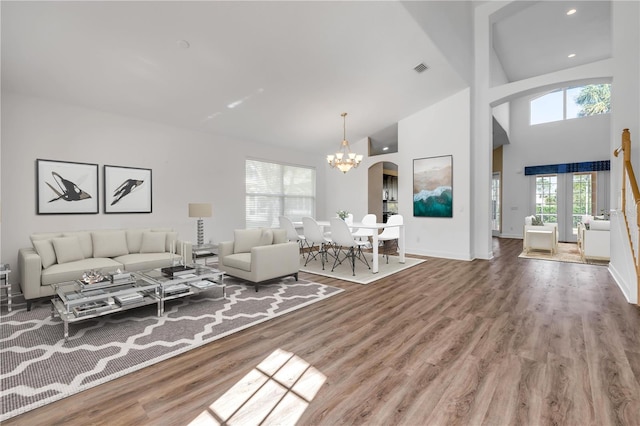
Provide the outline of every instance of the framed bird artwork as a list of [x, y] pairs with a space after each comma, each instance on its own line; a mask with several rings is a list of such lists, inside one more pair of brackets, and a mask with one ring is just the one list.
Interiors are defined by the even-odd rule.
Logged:
[[152, 213], [152, 169], [104, 165], [104, 213]]
[[36, 159], [36, 206], [37, 214], [97, 214], [99, 197], [98, 190], [98, 164]]

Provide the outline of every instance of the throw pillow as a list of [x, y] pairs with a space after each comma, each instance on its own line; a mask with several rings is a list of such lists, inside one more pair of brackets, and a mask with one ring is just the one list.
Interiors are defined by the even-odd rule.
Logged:
[[96, 232], [92, 232], [92, 239], [94, 250], [94, 258], [100, 258], [114, 257], [129, 254], [127, 244], [125, 231], [98, 231]]
[[93, 248], [91, 236], [91, 233], [87, 231], [78, 231], [76, 232], [66, 232], [62, 234], [62, 237], [77, 237], [81, 246], [84, 258], [91, 258], [93, 255]]
[[234, 231], [234, 253], [250, 253], [252, 247], [259, 245], [262, 233], [262, 229], [238, 229]]
[[36, 252], [37, 252], [41, 259], [42, 267], [46, 269], [56, 263], [56, 256], [54, 248], [50, 239], [43, 239], [41, 240], [33, 240], [32, 243]]
[[66, 263], [84, 259], [85, 258], [83, 252], [80, 241], [78, 237], [72, 236], [74, 237], [64, 237], [51, 239], [54, 247], [58, 264]]
[[273, 241], [273, 231], [270, 229], [266, 228], [262, 230], [262, 233], [259, 242], [259, 246], [271, 245]]
[[537, 216], [533, 216], [532, 219], [532, 225], [536, 226], [540, 226], [544, 225], [544, 224], [541, 218]]
[[284, 243], [289, 241], [287, 237], [287, 234], [285, 230], [281, 229], [272, 229], [273, 233], [273, 244], [279, 244]]
[[140, 249], [140, 253], [161, 253], [165, 251], [166, 233], [162, 232], [144, 232], [142, 235], [142, 240]]

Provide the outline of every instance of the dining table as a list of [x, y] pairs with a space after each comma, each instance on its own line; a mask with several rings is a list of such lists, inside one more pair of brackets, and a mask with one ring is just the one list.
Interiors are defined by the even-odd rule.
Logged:
[[[373, 256], [372, 267], [371, 269], [374, 274], [379, 272], [379, 249], [378, 231], [390, 227], [398, 227], [399, 229], [398, 247], [399, 255], [399, 263], [405, 263], [405, 228], [404, 224], [396, 224], [378, 223], [364, 224], [360, 222], [349, 223], [349, 227], [353, 229], [369, 229], [374, 230], [372, 237], [372, 246]], [[330, 230], [330, 221], [326, 220], [317, 220], [318, 225], [322, 226], [326, 230]], [[303, 228], [302, 222], [294, 222], [294, 226], [297, 228]]]

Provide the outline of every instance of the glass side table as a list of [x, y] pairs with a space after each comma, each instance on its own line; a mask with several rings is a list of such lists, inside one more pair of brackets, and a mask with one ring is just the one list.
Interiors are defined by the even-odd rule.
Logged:
[[11, 312], [12, 308], [12, 295], [11, 286], [9, 278], [10, 271], [11, 272], [9, 264], [0, 264], [0, 289], [6, 289], [7, 295], [7, 302], [8, 312]]
[[194, 265], [200, 259], [204, 259], [204, 264], [207, 265], [207, 258], [212, 258], [217, 256], [218, 248], [218, 244], [204, 244], [200, 245], [192, 245], [192, 258]]

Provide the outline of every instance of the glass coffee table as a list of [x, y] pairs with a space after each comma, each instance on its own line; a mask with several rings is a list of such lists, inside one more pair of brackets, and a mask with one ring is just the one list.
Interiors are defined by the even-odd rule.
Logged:
[[64, 324], [64, 339], [68, 341], [68, 324], [152, 304], [157, 304], [157, 315], [161, 317], [164, 313], [164, 305], [165, 301], [184, 297], [217, 288], [222, 290], [222, 297], [226, 299], [226, 287], [224, 283], [224, 272], [211, 267], [200, 265], [186, 266], [180, 274], [167, 275], [161, 268], [125, 274], [128, 278], [114, 281], [106, 280], [89, 285], [81, 280], [70, 281], [52, 285], [57, 296], [52, 299], [51, 317], [59, 316]]
[[162, 309], [162, 302], [160, 294], [160, 286], [156, 283], [151, 283], [132, 274], [129, 279], [112, 282], [108, 280], [88, 285], [81, 280], [70, 281], [52, 285], [57, 296], [52, 299], [52, 317], [59, 316], [64, 324], [64, 339], [68, 342], [68, 324], [122, 311], [152, 304], [158, 304], [157, 311], [160, 317]]
[[133, 274], [150, 284], [154, 284], [159, 286], [160, 303], [160, 315], [164, 314], [164, 302], [166, 301], [184, 297], [202, 292], [211, 290], [215, 288], [222, 290], [222, 297], [226, 299], [226, 287], [224, 283], [224, 272], [209, 266], [198, 264], [193, 264], [186, 267], [178, 273], [173, 275], [169, 275], [160, 268], [144, 271], [136, 272]]

